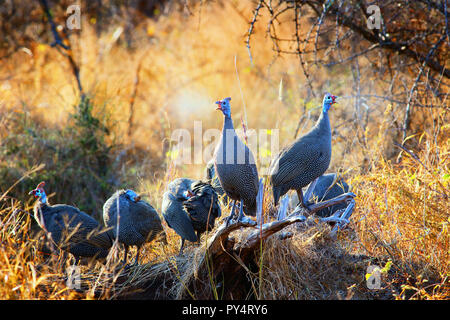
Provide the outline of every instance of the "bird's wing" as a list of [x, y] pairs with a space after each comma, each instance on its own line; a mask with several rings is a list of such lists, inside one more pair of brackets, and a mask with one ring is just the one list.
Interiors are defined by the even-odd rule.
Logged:
[[[200, 212], [205, 212], [205, 217], [204, 219], [206, 223], [207, 215], [211, 215], [215, 217], [219, 217], [221, 213], [220, 206], [218, 200], [218, 196], [214, 188], [211, 184], [198, 181], [197, 183], [192, 185], [192, 190], [195, 196], [184, 202], [185, 209], [191, 203], [194, 207], [199, 208]], [[191, 213], [191, 218], [193, 215]], [[188, 209], [189, 214], [190, 213]]]
[[149, 204], [142, 200], [136, 203], [132, 202], [130, 204], [130, 212], [132, 216], [134, 221], [134, 225], [137, 231], [143, 235], [146, 235], [150, 230], [154, 230], [156, 232], [161, 232], [163, 231], [160, 218], [156, 210]]
[[315, 164], [320, 157], [320, 150], [316, 143], [312, 143], [309, 139], [301, 139], [303, 140], [297, 141], [280, 152], [280, 154], [272, 163], [270, 172], [271, 180], [274, 186], [282, 185], [305, 173], [307, 171], [314, 167]]
[[176, 233], [184, 239], [186, 239], [192, 242], [197, 242], [197, 237], [191, 221], [189, 217], [182, 207], [182, 203], [173, 195], [166, 192], [163, 197], [162, 210], [163, 216], [170, 228], [174, 229]]
[[60, 226], [62, 239], [60, 241], [65, 242], [76, 243], [85, 242], [101, 248], [109, 248], [113, 244], [109, 230], [101, 229], [101, 227], [97, 221], [87, 214], [74, 207], [68, 206], [62, 206], [58, 208], [58, 213], [53, 215], [53, 218], [56, 224]]

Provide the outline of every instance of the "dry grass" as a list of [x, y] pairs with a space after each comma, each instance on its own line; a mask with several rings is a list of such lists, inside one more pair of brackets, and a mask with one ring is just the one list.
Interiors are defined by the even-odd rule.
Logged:
[[[162, 195], [168, 182], [179, 176], [202, 178], [205, 164], [175, 166], [165, 157], [168, 150], [165, 144], [175, 128], [184, 128], [193, 131], [194, 121], [202, 121], [203, 130], [221, 127], [221, 118], [214, 110], [214, 100], [231, 95], [234, 123], [244, 116], [244, 101], [249, 128], [280, 128], [280, 145], [291, 141], [300, 117], [311, 112], [301, 123], [299, 135], [310, 127], [319, 111], [313, 108], [321, 102], [313, 99], [303, 108], [306, 86], [296, 57], [283, 57], [274, 61], [270, 42], [265, 40], [262, 22], [252, 38], [253, 66], [249, 61], [243, 36], [248, 27], [245, 17], [251, 16], [251, 6], [246, 2], [237, 5], [227, 1], [222, 5], [210, 4], [188, 16], [178, 13], [143, 22], [135, 32], [141, 38], [138, 48], [130, 50], [120, 41], [112, 40], [120, 25], [112, 25], [107, 32], [97, 35], [89, 21], [84, 22], [80, 36], [74, 38], [75, 55], [81, 66], [81, 79], [93, 103], [93, 113], [111, 132], [104, 137], [106, 146], [114, 146], [109, 157], [112, 175], [102, 180], [90, 173], [89, 179], [78, 174], [69, 160], [49, 150], [48, 145], [62, 151], [77, 135], [62, 130], [74, 124], [71, 115], [80, 98], [66, 60], [50, 46], [41, 44], [33, 48], [32, 56], [21, 50], [0, 65], [0, 78], [7, 79], [0, 86], [0, 134], [1, 142], [0, 167], [7, 171], [0, 187], [1, 194], [35, 165], [46, 164], [45, 169], [31, 174], [32, 179], [52, 178], [59, 187], [49, 199], [76, 205], [85, 200], [86, 184], [95, 189], [95, 183], [112, 183], [107, 187], [125, 186], [137, 189], [160, 212]], [[329, 171], [344, 171], [356, 194], [356, 206], [349, 229], [341, 233], [336, 241], [329, 238], [329, 227], [320, 225], [296, 231], [291, 239], [280, 241], [274, 236], [264, 245], [258, 271], [249, 271], [253, 299], [446, 299], [450, 298], [449, 279], [449, 160], [450, 146], [447, 108], [424, 110], [434, 120], [434, 127], [423, 127], [413, 139], [418, 141], [416, 154], [420, 162], [404, 151], [400, 164], [385, 156], [402, 151], [392, 145], [394, 124], [402, 117], [402, 108], [373, 105], [367, 127], [363, 128], [351, 122], [355, 114], [348, 100], [344, 100], [330, 113], [333, 132], [333, 158]], [[118, 272], [117, 257], [105, 265], [99, 263], [81, 266], [83, 291], [69, 290], [66, 285], [66, 269], [71, 263], [64, 254], [47, 255], [41, 252], [43, 237], [36, 234], [36, 226], [27, 212], [31, 212], [31, 199], [26, 196], [26, 179], [0, 198], [0, 299], [109, 299], [133, 292], [147, 297], [195, 298], [195, 294], [187, 292], [185, 285], [195, 275], [204, 255], [204, 246], [189, 245], [184, 256], [175, 258], [179, 248], [179, 237], [166, 224], [167, 244], [156, 242], [143, 246], [140, 266]], [[341, 96], [351, 96], [352, 79], [348, 68], [327, 69], [316, 67], [314, 77], [318, 90], [329, 91]], [[384, 266], [390, 258], [394, 265], [384, 278], [382, 290], [368, 290], [365, 284], [366, 267], [371, 264]], [[135, 102], [131, 136], [127, 136], [129, 125], [129, 105], [137, 69], [141, 62], [140, 81]], [[105, 199], [95, 198], [88, 208], [94, 214]], [[270, 191], [266, 189], [265, 212], [272, 211]], [[220, 292], [214, 292], [214, 282], [208, 282], [204, 287], [220, 298]], [[284, 101], [279, 100], [279, 81], [283, 77]], [[140, 285], [153, 281], [154, 285], [139, 293]], [[234, 62], [236, 56], [241, 89], [238, 85]], [[386, 84], [373, 82], [375, 92]], [[281, 25], [278, 36], [289, 34]], [[361, 67], [370, 63], [361, 61]]]

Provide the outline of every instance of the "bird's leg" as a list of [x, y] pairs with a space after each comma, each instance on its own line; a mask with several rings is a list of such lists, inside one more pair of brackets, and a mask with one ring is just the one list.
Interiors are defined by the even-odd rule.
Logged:
[[180, 250], [178, 255], [181, 256], [183, 252], [185, 240], [182, 238], [181, 241], [181, 245]]
[[124, 256], [122, 263], [124, 265], [126, 265], [128, 252], [128, 247], [127, 245], [123, 246], [125, 247], [125, 251]]
[[241, 222], [247, 224], [249, 224], [255, 226], [256, 224], [256, 222], [250, 218], [248, 216], [244, 215], [243, 208], [243, 202], [241, 198], [240, 205], [239, 215], [238, 218], [236, 220], [237, 222]]
[[301, 187], [298, 191], [297, 189], [297, 193], [299, 200], [299, 204], [297, 205], [303, 206], [301, 207], [308, 209], [309, 211], [309, 207], [307, 203], [306, 203], [304, 198], [303, 195], [303, 194]]
[[304, 196], [305, 202], [309, 202], [311, 197], [313, 193], [313, 191], [316, 185], [319, 178], [320, 177], [318, 177], [310, 183]]
[[132, 264], [134, 265], [138, 265], [138, 261], [140, 253], [140, 246], [137, 246], [137, 251], [134, 263]]
[[349, 219], [352, 214], [355, 205], [355, 201], [353, 198], [348, 205], [344, 212], [341, 216], [340, 218], [345, 220], [349, 220]]
[[283, 198], [282, 198], [278, 211], [277, 220], [279, 221], [283, 220], [286, 216], [286, 213], [288, 208], [289, 196], [287, 195]]
[[226, 220], [226, 225], [227, 227], [234, 216], [235, 208], [236, 200], [233, 200], [233, 202], [231, 212], [229, 216]]
[[241, 198], [240, 203], [239, 214], [237, 220], [238, 221], [242, 221], [243, 216], [244, 218], [243, 207], [243, 202]]

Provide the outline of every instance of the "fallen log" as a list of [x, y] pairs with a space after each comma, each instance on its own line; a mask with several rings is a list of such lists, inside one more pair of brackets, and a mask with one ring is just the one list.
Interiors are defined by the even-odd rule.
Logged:
[[[343, 214], [345, 219], [341, 217], [334, 217], [334, 219], [325, 220], [322, 222], [333, 222], [337, 225], [348, 220], [350, 214], [354, 204], [353, 198], [356, 196], [352, 193], [346, 193], [332, 199], [311, 205], [309, 209], [298, 207], [284, 219], [259, 225], [255, 221], [248, 219], [236, 222], [227, 226], [225, 222], [218, 228], [214, 235], [209, 238], [205, 244], [206, 251], [196, 264], [193, 270], [186, 270], [186, 274], [182, 279], [184, 288], [177, 294], [177, 298], [187, 298], [192, 294], [198, 299], [210, 299], [217, 298], [220, 290], [223, 299], [248, 299], [252, 287], [247, 278], [248, 273], [258, 273], [257, 261], [262, 249], [264, 241], [274, 234], [295, 223], [303, 223], [308, 220], [307, 216], [313, 216], [315, 212], [327, 207], [346, 201], [350, 202], [350, 210], [346, 210]], [[282, 233], [281, 238], [288, 238], [290, 233]], [[239, 239], [232, 234], [239, 230]]]
[[[257, 278], [259, 267], [258, 263], [264, 249], [264, 244], [273, 234], [280, 234], [276, 241], [282, 241], [294, 235], [287, 227], [296, 224], [306, 226], [310, 223], [334, 223], [336, 231], [348, 222], [354, 205], [354, 193], [346, 193], [332, 199], [311, 205], [308, 209], [301, 207], [296, 208], [290, 213], [282, 212], [277, 217], [285, 217], [279, 220], [263, 223], [263, 215], [260, 211], [262, 207], [263, 197], [258, 197], [257, 222], [248, 218], [227, 225], [225, 221], [217, 228], [215, 232], [204, 241], [201, 246], [192, 251], [176, 257], [170, 261], [141, 267], [141, 276], [134, 276], [135, 279], [141, 279], [145, 277], [147, 281], [139, 281], [134, 285], [127, 286], [127, 289], [116, 295], [116, 298], [132, 298], [145, 296], [151, 299], [252, 299], [255, 291], [253, 279]], [[325, 208], [342, 202], [349, 202], [348, 210], [337, 213], [331, 217], [315, 219], [313, 213]], [[287, 206], [283, 206], [282, 210], [286, 210]], [[137, 286], [139, 290], [133, 291]]]

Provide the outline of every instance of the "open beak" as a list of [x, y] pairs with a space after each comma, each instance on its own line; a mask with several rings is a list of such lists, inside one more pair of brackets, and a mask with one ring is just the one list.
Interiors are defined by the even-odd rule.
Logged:
[[336, 99], [339, 97], [332, 95], [333, 104], [337, 103]]
[[221, 101], [217, 101], [214, 103], [218, 104], [218, 108], [217, 106], [216, 110], [222, 110], [221, 103]]

